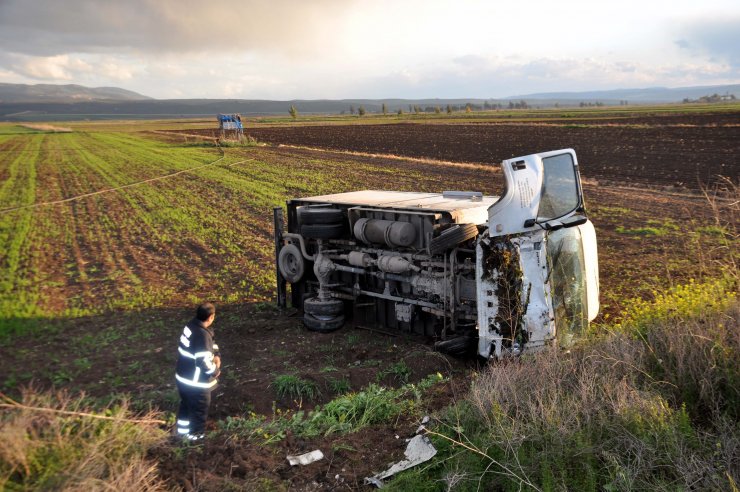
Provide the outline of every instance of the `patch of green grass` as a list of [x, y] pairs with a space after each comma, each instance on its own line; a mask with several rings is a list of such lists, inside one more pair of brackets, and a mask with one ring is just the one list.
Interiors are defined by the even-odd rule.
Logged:
[[388, 388], [373, 384], [356, 393], [348, 393], [340, 396], [323, 406], [318, 406], [312, 411], [307, 413], [300, 411], [294, 413], [277, 410], [271, 418], [253, 413], [246, 414], [241, 417], [229, 417], [217, 423], [219, 431], [233, 437], [259, 441], [265, 444], [273, 443], [282, 440], [288, 431], [296, 435], [305, 437], [354, 432], [370, 425], [391, 422], [401, 414], [408, 415], [417, 415], [423, 394], [435, 385], [445, 381], [440, 375], [433, 375], [416, 384], [408, 384], [396, 389]]
[[73, 360], [73, 366], [77, 369], [81, 371], [86, 371], [90, 369], [93, 365], [91, 361], [86, 357], [82, 357]]
[[396, 383], [403, 384], [407, 383], [411, 374], [411, 370], [406, 363], [402, 360], [378, 372], [376, 376], [376, 381], [380, 381], [388, 376], [392, 376], [392, 378]]
[[327, 380], [327, 382], [330, 389], [333, 394], [341, 395], [349, 392], [351, 388], [351, 385], [348, 379], [344, 378], [338, 379], [331, 378]]
[[318, 386], [314, 382], [303, 379], [293, 373], [276, 376], [270, 386], [274, 388], [278, 397], [299, 400], [306, 398], [311, 400], [316, 398], [319, 394]]
[[598, 215], [602, 215], [619, 217], [623, 217], [633, 215], [634, 213], [633, 211], [624, 207], [612, 206], [600, 205], [595, 208], [594, 212]]
[[730, 236], [730, 233], [728, 229], [724, 227], [716, 225], [709, 225], [696, 228], [695, 231], [700, 234], [716, 237], [721, 237]]
[[617, 226], [615, 230], [617, 233], [636, 236], [663, 236], [680, 231], [680, 227], [675, 222], [670, 219], [657, 220], [653, 219], [648, 219], [646, 227], [630, 228], [626, 228], [622, 226]]
[[9, 391], [13, 390], [17, 387], [18, 383], [18, 377], [13, 373], [9, 373], [6, 377], [2, 384], [3, 391]]
[[74, 375], [70, 371], [63, 369], [59, 369], [59, 370], [52, 372], [49, 378], [54, 386], [61, 386], [65, 384], [74, 380]]
[[713, 313], [727, 308], [737, 297], [735, 278], [723, 278], [698, 284], [692, 278], [689, 283], [676, 286], [661, 292], [654, 291], [652, 300], [647, 300], [640, 298], [634, 298], [626, 302], [621, 321], [613, 326], [615, 330], [641, 333], [647, 328], [657, 323], [678, 322], [683, 319], [699, 318], [707, 313]]
[[615, 230], [618, 233], [627, 235], [638, 236], [662, 236], [666, 235], [669, 231], [661, 228], [655, 227], [644, 227], [627, 229], [622, 226], [617, 226]]
[[654, 226], [667, 231], [674, 231], [672, 232], [680, 231], [680, 227], [671, 219], [667, 218], [659, 220], [655, 219], [648, 219], [646, 223], [650, 226]]

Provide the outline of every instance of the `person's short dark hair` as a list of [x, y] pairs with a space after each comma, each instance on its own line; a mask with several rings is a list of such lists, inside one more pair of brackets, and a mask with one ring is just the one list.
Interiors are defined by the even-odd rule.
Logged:
[[196, 312], [196, 318], [201, 321], [206, 321], [209, 317], [215, 313], [215, 307], [211, 302], [207, 302], [199, 305]]

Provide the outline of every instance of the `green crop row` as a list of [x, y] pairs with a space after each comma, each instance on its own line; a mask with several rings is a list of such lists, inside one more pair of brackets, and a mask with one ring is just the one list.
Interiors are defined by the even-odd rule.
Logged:
[[44, 319], [91, 314], [112, 309], [129, 309], [187, 303], [206, 297], [219, 301], [269, 300], [274, 287], [272, 208], [296, 196], [332, 193], [365, 187], [369, 181], [396, 179], [406, 186], [425, 182], [426, 177], [416, 170], [399, 171], [369, 164], [352, 164], [353, 173], [346, 173], [348, 162], [285, 158], [255, 146], [224, 149], [175, 145], [134, 134], [80, 131], [69, 133], [8, 136], [0, 152], [0, 173], [6, 177], [0, 189], [0, 203], [6, 207], [37, 206], [4, 212], [0, 220], [0, 332], [23, 331], [28, 318]]

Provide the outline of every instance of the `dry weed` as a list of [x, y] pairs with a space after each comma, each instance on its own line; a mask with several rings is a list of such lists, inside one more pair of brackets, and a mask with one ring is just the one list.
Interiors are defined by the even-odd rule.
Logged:
[[[166, 439], [166, 433], [151, 425], [126, 421], [130, 416], [128, 402], [124, 400], [105, 409], [105, 414], [114, 420], [105, 420], [82, 416], [75, 416], [18, 408], [3, 411], [0, 415], [0, 488], [75, 490], [166, 490], [166, 485], [157, 476], [156, 466], [145, 459], [146, 450]], [[23, 405], [70, 412], [85, 411], [84, 397], [72, 397], [66, 393], [52, 394], [26, 389], [21, 396]], [[152, 419], [157, 416], [153, 413], [143, 418]]]

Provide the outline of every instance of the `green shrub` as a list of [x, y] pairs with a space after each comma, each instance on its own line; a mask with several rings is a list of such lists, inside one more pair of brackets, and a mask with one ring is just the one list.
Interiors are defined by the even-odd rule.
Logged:
[[375, 379], [379, 382], [383, 380], [386, 376], [391, 376], [396, 383], [403, 384], [407, 383], [411, 375], [411, 370], [406, 363], [402, 360], [378, 372]]
[[628, 301], [622, 316], [622, 321], [613, 327], [618, 331], [643, 332], [646, 328], [656, 324], [691, 318], [701, 318], [707, 314], [713, 315], [728, 308], [735, 300], [737, 295], [733, 279], [725, 278], [697, 284], [693, 279], [687, 284], [675, 286], [664, 292], [653, 291], [654, 300], [650, 301], [638, 298]]
[[314, 399], [320, 394], [316, 383], [303, 379], [296, 375], [292, 374], [278, 375], [273, 381], [270, 386], [274, 387], [279, 398], [301, 399], [305, 398]]
[[350, 382], [346, 378], [338, 379], [331, 378], [328, 381], [329, 388], [331, 389], [332, 393], [340, 395], [344, 394], [349, 392], [351, 388]]

